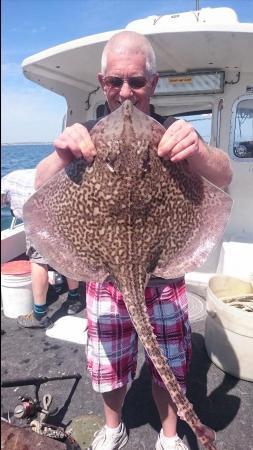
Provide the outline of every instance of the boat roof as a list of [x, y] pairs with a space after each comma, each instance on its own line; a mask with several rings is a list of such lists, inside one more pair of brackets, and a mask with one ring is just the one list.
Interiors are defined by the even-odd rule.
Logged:
[[[146, 35], [153, 46], [157, 59], [157, 68], [159, 72], [170, 72], [183, 73], [193, 70], [218, 70], [252, 72], [253, 24], [238, 22], [235, 12], [229, 8], [206, 8], [202, 10], [179, 14], [160, 16], [153, 16], [131, 22], [127, 25], [125, 29], [136, 31]], [[98, 84], [96, 75], [100, 70], [101, 55], [105, 44], [112, 35], [122, 30], [118, 29], [111, 31], [88, 36], [61, 44], [43, 51], [25, 59], [22, 64], [24, 75], [32, 81], [63, 96], [68, 96], [70, 88], [79, 89], [88, 93], [97, 88]]]

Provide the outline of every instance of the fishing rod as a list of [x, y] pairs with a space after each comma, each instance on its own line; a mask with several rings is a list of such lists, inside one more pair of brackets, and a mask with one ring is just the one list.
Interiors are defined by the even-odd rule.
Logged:
[[42, 377], [44, 376], [36, 377], [29, 377], [21, 379], [8, 379], [1, 382], [1, 386], [2, 388], [13, 387], [21, 386], [34, 385], [39, 385], [46, 382], [58, 380], [73, 379], [80, 380], [81, 376], [78, 372], [77, 374], [63, 375], [52, 377]]

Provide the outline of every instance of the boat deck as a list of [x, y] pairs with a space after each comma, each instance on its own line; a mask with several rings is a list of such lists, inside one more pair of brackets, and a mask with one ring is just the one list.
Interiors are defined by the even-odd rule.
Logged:
[[[92, 440], [93, 434], [103, 423], [103, 410], [100, 396], [93, 391], [85, 369], [85, 347], [82, 345], [51, 338], [46, 335], [44, 330], [31, 330], [18, 328], [15, 319], [6, 318], [2, 313], [2, 382], [11, 379], [31, 377], [52, 377], [80, 373], [82, 377], [79, 381], [75, 379], [49, 381], [40, 385], [39, 392], [40, 401], [45, 393], [50, 393], [53, 397], [53, 405], [58, 408], [57, 414], [48, 417], [47, 422], [73, 431], [73, 436], [78, 443], [81, 450], [86, 449]], [[217, 433], [217, 450], [253, 450], [252, 410], [253, 400], [253, 383], [237, 379], [223, 372], [212, 363], [207, 356], [204, 344], [204, 318], [192, 322], [193, 354], [189, 377], [188, 397], [202, 422], [215, 429]], [[125, 401], [123, 412], [123, 419], [129, 431], [129, 440], [125, 450], [154, 450], [158, 432], [161, 426], [157, 411], [152, 400], [150, 378], [144, 362], [144, 352], [140, 345], [137, 376], [129, 388]], [[34, 386], [2, 388], [1, 416], [5, 418], [11, 417], [20, 395], [34, 396]], [[55, 320], [63, 315], [61, 306], [66, 298], [66, 290], [57, 297], [54, 290], [50, 288], [48, 301], [51, 317]], [[193, 433], [184, 422], [179, 421], [178, 433], [191, 450], [200, 449]], [[85, 294], [84, 296], [84, 310], [77, 315], [81, 317], [85, 314]]]

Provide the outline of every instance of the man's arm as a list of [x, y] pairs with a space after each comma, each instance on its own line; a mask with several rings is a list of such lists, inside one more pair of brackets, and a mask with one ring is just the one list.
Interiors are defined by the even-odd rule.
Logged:
[[60, 155], [56, 149], [55, 151], [45, 158], [39, 162], [36, 169], [35, 182], [34, 186], [36, 191], [38, 189], [52, 177], [62, 169], [68, 165], [74, 157], [71, 153], [62, 151]]
[[92, 161], [96, 153], [95, 148], [90, 136], [88, 129], [84, 126], [78, 123], [75, 124], [64, 129], [64, 130], [54, 142], [55, 151], [41, 161], [37, 166], [35, 181], [35, 188], [36, 190], [62, 169], [68, 165], [74, 158], [80, 158], [82, 157], [88, 161]]
[[[170, 160], [175, 163], [187, 159], [190, 169], [198, 173], [206, 178], [211, 182], [219, 187], [223, 188], [229, 185], [232, 179], [232, 170], [228, 155], [220, 149], [207, 145], [202, 139], [190, 123], [182, 120], [177, 120], [167, 129], [159, 144], [158, 151], [159, 156], [163, 157]], [[166, 126], [166, 121], [164, 125]]]
[[190, 169], [198, 173], [220, 188], [225, 188], [231, 183], [233, 174], [228, 155], [222, 150], [211, 146], [207, 144], [200, 138], [198, 144], [199, 148], [197, 152], [188, 158], [188, 161]]

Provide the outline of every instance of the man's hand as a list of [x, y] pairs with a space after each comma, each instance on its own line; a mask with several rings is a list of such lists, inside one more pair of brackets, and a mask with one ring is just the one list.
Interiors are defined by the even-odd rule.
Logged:
[[[206, 144], [198, 134], [191, 124], [183, 120], [177, 120], [166, 130], [158, 146], [158, 155], [175, 163], [187, 159], [190, 170], [195, 172], [204, 177], [217, 186], [222, 188], [226, 187], [231, 183], [232, 177], [232, 169], [228, 155], [220, 149]], [[164, 125], [166, 128], [166, 121]]]
[[198, 153], [199, 153], [199, 137], [196, 131], [191, 124], [183, 120], [177, 120], [167, 129], [160, 142], [158, 148], [158, 155], [173, 162], [178, 162]]
[[65, 158], [69, 158], [72, 154], [72, 157], [79, 158], [83, 157], [86, 161], [91, 162], [96, 154], [96, 150], [89, 133], [86, 127], [78, 123], [77, 123], [69, 127], [66, 127], [62, 133], [56, 138], [53, 144], [59, 156]]

